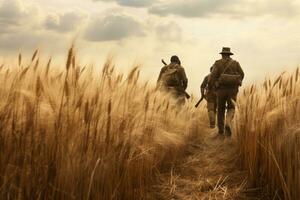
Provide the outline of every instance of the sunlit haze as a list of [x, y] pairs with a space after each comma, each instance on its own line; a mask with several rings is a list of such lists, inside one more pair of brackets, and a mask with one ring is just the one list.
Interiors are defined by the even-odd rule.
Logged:
[[76, 48], [82, 63], [91, 64], [101, 67], [107, 55], [114, 55], [116, 63], [120, 70], [125, 72], [135, 64], [141, 64], [142, 79], [155, 81], [162, 66], [161, 59], [169, 61], [170, 57], [175, 54], [179, 56], [186, 71], [189, 81], [188, 91], [196, 93], [203, 78], [208, 72], [212, 64], [220, 57], [219, 53], [223, 46], [229, 46], [235, 54], [233, 58], [239, 61], [245, 72], [245, 84], [261, 80], [265, 77], [277, 74], [284, 70], [294, 70], [300, 62], [300, 1], [293, 0], [155, 0], [26, 0], [0, 0], [0, 62], [10, 62], [19, 52], [30, 54], [38, 47], [45, 58], [52, 56], [59, 63], [65, 58], [67, 50], [74, 39], [76, 43]]

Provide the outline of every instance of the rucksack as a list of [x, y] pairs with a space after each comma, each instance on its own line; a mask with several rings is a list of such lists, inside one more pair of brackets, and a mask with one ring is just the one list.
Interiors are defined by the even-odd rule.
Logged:
[[232, 61], [229, 61], [224, 70], [220, 76], [218, 80], [218, 84], [221, 85], [240, 85], [242, 84], [242, 80], [241, 75], [235, 74], [230, 74], [226, 72], [230, 66], [235, 62], [231, 60]]
[[178, 66], [167, 66], [167, 67], [163, 74], [162, 75], [161, 80], [164, 86], [171, 87], [179, 86], [180, 84], [180, 78], [178, 70], [179, 69]]

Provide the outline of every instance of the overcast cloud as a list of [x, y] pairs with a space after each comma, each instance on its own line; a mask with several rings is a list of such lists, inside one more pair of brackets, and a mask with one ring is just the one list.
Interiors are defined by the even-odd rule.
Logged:
[[155, 28], [157, 38], [161, 41], [176, 42], [181, 42], [183, 38], [183, 31], [182, 29], [176, 22], [172, 21], [170, 22], [164, 23], [157, 25], [156, 30]]
[[21, 0], [7, 0], [5, 1], [0, 2], [0, 33], [4, 34], [5, 33], [10, 33], [18, 30], [18, 28], [29, 28], [38, 24], [39, 22], [39, 17], [40, 13], [38, 7], [31, 5], [24, 5]]
[[0, 0], [0, 58], [11, 54], [16, 56], [16, 52], [23, 51], [31, 52], [38, 47], [44, 47], [44, 52], [56, 54], [52, 57], [64, 57], [66, 50], [76, 36], [78, 45], [82, 45], [79, 53], [90, 62], [97, 60], [103, 60], [108, 52], [118, 52], [118, 60], [122, 66], [128, 66], [136, 60], [143, 64], [142, 73], [147, 73], [147, 78], [155, 80], [161, 66], [160, 58], [168, 59], [170, 55], [177, 54], [182, 60], [190, 80], [190, 87], [197, 91], [202, 78], [206, 75], [214, 61], [219, 58], [219, 52], [223, 46], [230, 46], [235, 54], [234, 58], [240, 61], [247, 75], [246, 80], [264, 79], [265, 75], [280, 71], [288, 66], [294, 69], [300, 62], [300, 14], [300, 0], [154, 0], [50, 0]]
[[177, 0], [173, 1], [158, 3], [153, 6], [149, 7], [149, 12], [160, 16], [177, 15], [183, 17], [199, 17], [203, 18], [205, 17], [220, 16], [225, 16], [229, 17], [236, 16], [244, 17], [255, 16], [270, 15], [283, 17], [290, 16], [295, 16], [300, 14], [300, 5], [296, 4], [296, 0], [260, 0], [256, 1], [248, 0]]
[[85, 38], [90, 41], [116, 41], [135, 36], [142, 36], [145, 34], [143, 30], [142, 25], [137, 20], [132, 17], [122, 14], [111, 14], [101, 18], [97, 17], [91, 20], [90, 21], [86, 30], [85, 34]]
[[149, 11], [150, 13], [159, 15], [164, 16], [171, 14], [186, 17], [203, 17], [216, 13], [230, 5], [232, 3], [236, 1], [237, 0], [230, 0], [226, 1], [222, 0], [177, 0], [179, 1], [175, 1], [164, 3], [158, 4], [150, 8]]
[[281, 16], [279, 17], [295, 16], [300, 14], [300, 6], [297, 0], [229, 0], [92, 0], [95, 2], [107, 2], [116, 3], [122, 6], [136, 7], [145, 8], [152, 14], [160, 16], [176, 15], [183, 17], [200, 17], [202, 18], [215, 16], [238, 17], [240, 18], [266, 15]]
[[[61, 48], [61, 44], [66, 43], [66, 37], [58, 33], [73, 32], [73, 35], [69, 35], [67, 38], [75, 37], [74, 31], [81, 27], [86, 15], [78, 10], [68, 11], [60, 13], [51, 13], [49, 14], [38, 5], [27, 1], [17, 0], [5, 0], [0, 2], [0, 52], [9, 52], [20, 49], [31, 51], [41, 45], [46, 45], [52, 48], [56, 48], [57, 52]], [[48, 30], [52, 30], [56, 33], [52, 33]]]
[[72, 11], [61, 14], [51, 14], [47, 16], [45, 21], [44, 23], [46, 28], [52, 30], [54, 30], [60, 32], [68, 32], [73, 31], [79, 29], [81, 26], [83, 22], [86, 18], [86, 16], [83, 12], [76, 10], [77, 11]]
[[151, 5], [155, 3], [157, 1], [153, 0], [92, 0], [94, 1], [111, 2], [115, 2], [120, 5], [124, 6], [135, 7], [146, 7]]

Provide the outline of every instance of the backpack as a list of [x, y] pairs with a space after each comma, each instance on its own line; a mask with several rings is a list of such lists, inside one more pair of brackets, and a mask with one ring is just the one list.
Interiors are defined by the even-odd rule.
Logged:
[[239, 87], [242, 83], [242, 80], [241, 75], [237, 74], [226, 73], [227, 69], [235, 62], [232, 60], [230, 61], [229, 62], [220, 76], [218, 80], [218, 84], [221, 85], [239, 85]]
[[175, 87], [180, 85], [180, 78], [178, 70], [179, 69], [178, 66], [167, 66], [167, 67], [163, 74], [162, 75], [161, 80], [164, 86], [171, 87]]

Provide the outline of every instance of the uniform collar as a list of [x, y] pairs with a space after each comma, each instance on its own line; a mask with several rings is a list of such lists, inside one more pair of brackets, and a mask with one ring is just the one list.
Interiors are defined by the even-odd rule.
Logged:
[[229, 61], [233, 59], [230, 57], [227, 58], [223, 58], [223, 60]]

